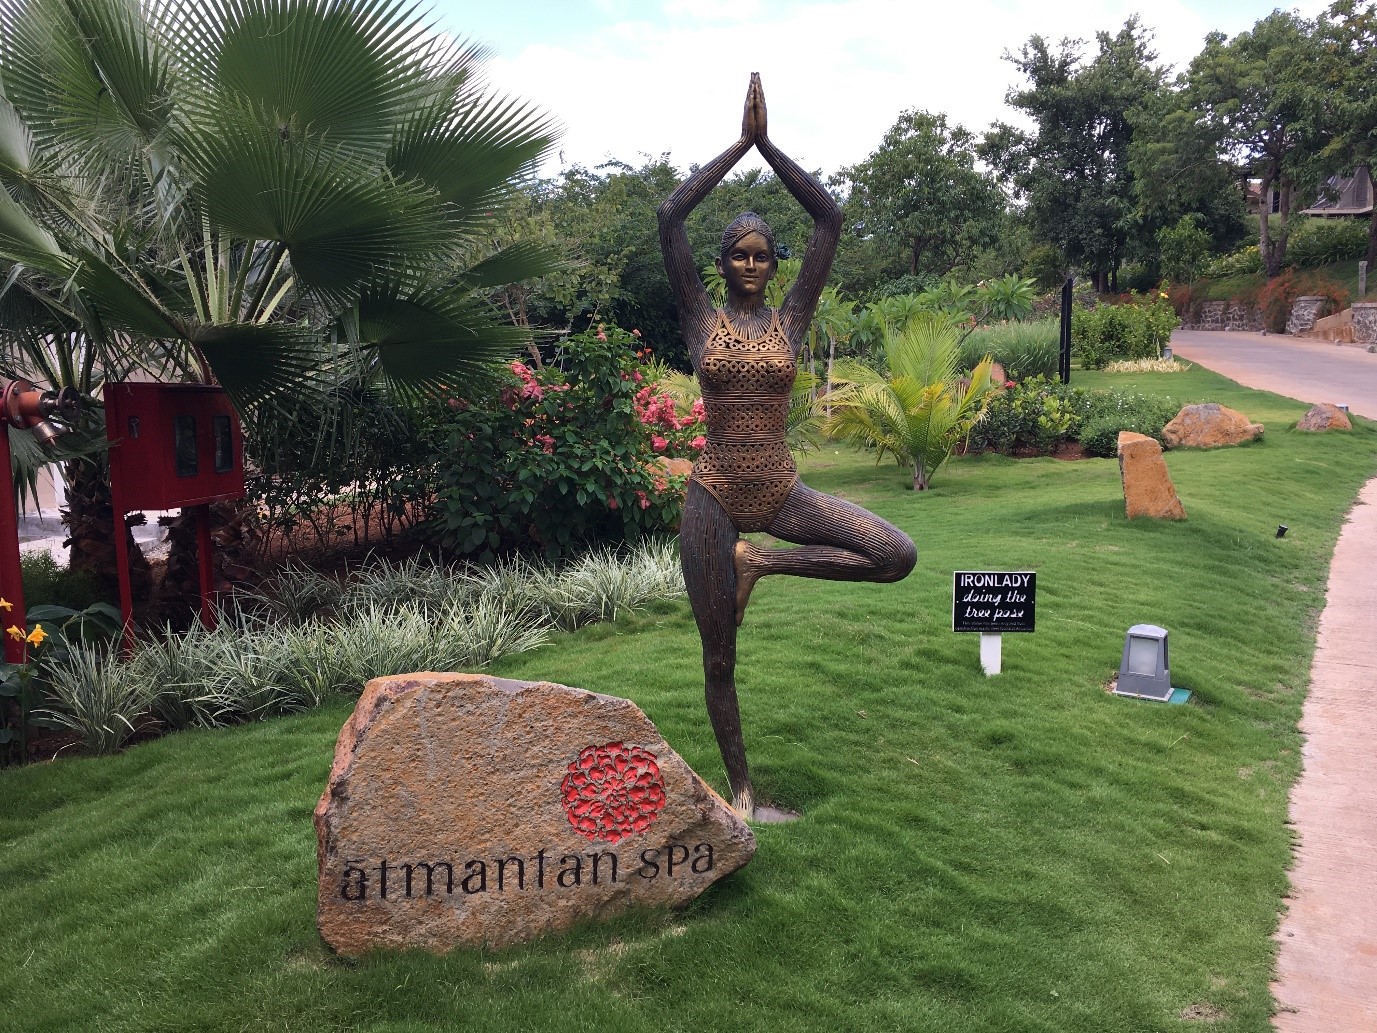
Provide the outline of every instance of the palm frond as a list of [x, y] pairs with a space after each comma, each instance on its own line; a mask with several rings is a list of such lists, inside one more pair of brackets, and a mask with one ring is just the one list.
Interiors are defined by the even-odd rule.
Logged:
[[415, 6], [398, 0], [202, 0], [194, 4], [167, 4], [158, 11], [159, 30], [172, 41], [200, 89], [188, 96], [188, 113], [196, 121], [218, 121], [216, 108], [225, 105], [262, 111], [274, 129], [292, 138], [328, 139], [355, 157], [380, 158], [388, 150], [396, 118], [416, 101], [436, 58], [430, 27], [414, 19]]
[[492, 362], [512, 356], [529, 342], [529, 334], [523, 329], [500, 322], [492, 311], [461, 288], [413, 292], [389, 291], [366, 294], [358, 307], [358, 342], [374, 356], [379, 370], [393, 387], [405, 393], [431, 390], [492, 375]]

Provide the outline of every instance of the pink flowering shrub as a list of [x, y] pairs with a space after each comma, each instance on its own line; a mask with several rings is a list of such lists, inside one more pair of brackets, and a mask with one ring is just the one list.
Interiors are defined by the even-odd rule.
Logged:
[[706, 444], [702, 400], [696, 400], [689, 414], [680, 416], [673, 401], [657, 384], [649, 383], [637, 390], [635, 397], [636, 412], [642, 423], [651, 430], [652, 447], [656, 453], [670, 458], [695, 460]]
[[632, 335], [610, 326], [570, 337], [561, 350], [558, 363], [538, 370], [519, 360], [509, 364], [498, 386], [454, 405], [437, 406], [434, 418], [434, 442], [440, 457], [435, 523], [442, 546], [454, 554], [482, 559], [516, 549], [537, 549], [556, 556], [595, 540], [623, 541], [676, 528], [681, 508], [683, 478], [670, 477], [654, 466], [657, 455], [696, 456], [689, 443], [701, 423], [679, 419], [668, 399], [646, 382]]

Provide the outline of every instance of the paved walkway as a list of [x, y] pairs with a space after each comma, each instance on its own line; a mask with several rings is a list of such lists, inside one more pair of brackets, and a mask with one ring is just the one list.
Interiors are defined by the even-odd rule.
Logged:
[[[1291, 794], [1291, 819], [1298, 841], [1287, 906], [1278, 935], [1277, 979], [1271, 988], [1280, 1011], [1273, 1022], [1279, 1033], [1360, 1033], [1377, 1030], [1377, 693], [1377, 518], [1377, 481], [1368, 481], [1342, 530], [1332, 560], [1309, 689], [1300, 726], [1305, 736], [1303, 772]], [[1347, 402], [1352, 412], [1377, 420], [1377, 354], [1325, 343], [1256, 334], [1177, 331], [1172, 340], [1174, 353], [1246, 385], [1309, 401]]]

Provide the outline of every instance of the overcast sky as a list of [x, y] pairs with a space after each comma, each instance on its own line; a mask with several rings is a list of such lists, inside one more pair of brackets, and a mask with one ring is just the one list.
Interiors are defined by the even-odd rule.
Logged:
[[[1278, 5], [1257, 0], [1156, 0], [1152, 5], [1106, 0], [1066, 0], [1036, 3], [983, 0], [933, 3], [917, 0], [614, 0], [432, 0], [431, 19], [443, 30], [493, 48], [486, 76], [499, 91], [523, 97], [556, 116], [563, 125], [562, 161], [594, 166], [610, 158], [636, 165], [666, 151], [679, 169], [711, 159], [737, 137], [749, 73], [760, 71], [768, 104], [770, 138], [804, 165], [828, 174], [866, 158], [906, 107], [940, 112], [978, 134], [997, 120], [1018, 121], [1003, 99], [1017, 71], [1001, 58], [1037, 33], [1054, 42], [1066, 37], [1086, 39], [1085, 55], [1093, 56], [1095, 31], [1117, 32], [1132, 13], [1141, 12], [1160, 59], [1182, 71], [1213, 29], [1231, 36], [1247, 29]], [[1307, 0], [1294, 8], [1307, 17], [1320, 13], [1328, 3]], [[558, 156], [544, 169], [547, 175], [559, 171]]]

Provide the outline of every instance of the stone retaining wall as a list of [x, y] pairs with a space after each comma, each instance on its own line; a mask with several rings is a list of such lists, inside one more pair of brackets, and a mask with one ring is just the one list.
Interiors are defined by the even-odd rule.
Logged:
[[1303, 296], [1296, 299], [1286, 324], [1286, 333], [1292, 335], [1298, 334], [1312, 329], [1326, 300], [1323, 296]]
[[1353, 340], [1357, 343], [1371, 345], [1377, 345], [1377, 302], [1362, 302], [1352, 305], [1352, 318]]
[[1251, 303], [1240, 301], [1214, 301], [1201, 304], [1197, 322], [1183, 322], [1182, 328], [1187, 330], [1238, 331], [1260, 332], [1265, 328], [1261, 310]]

